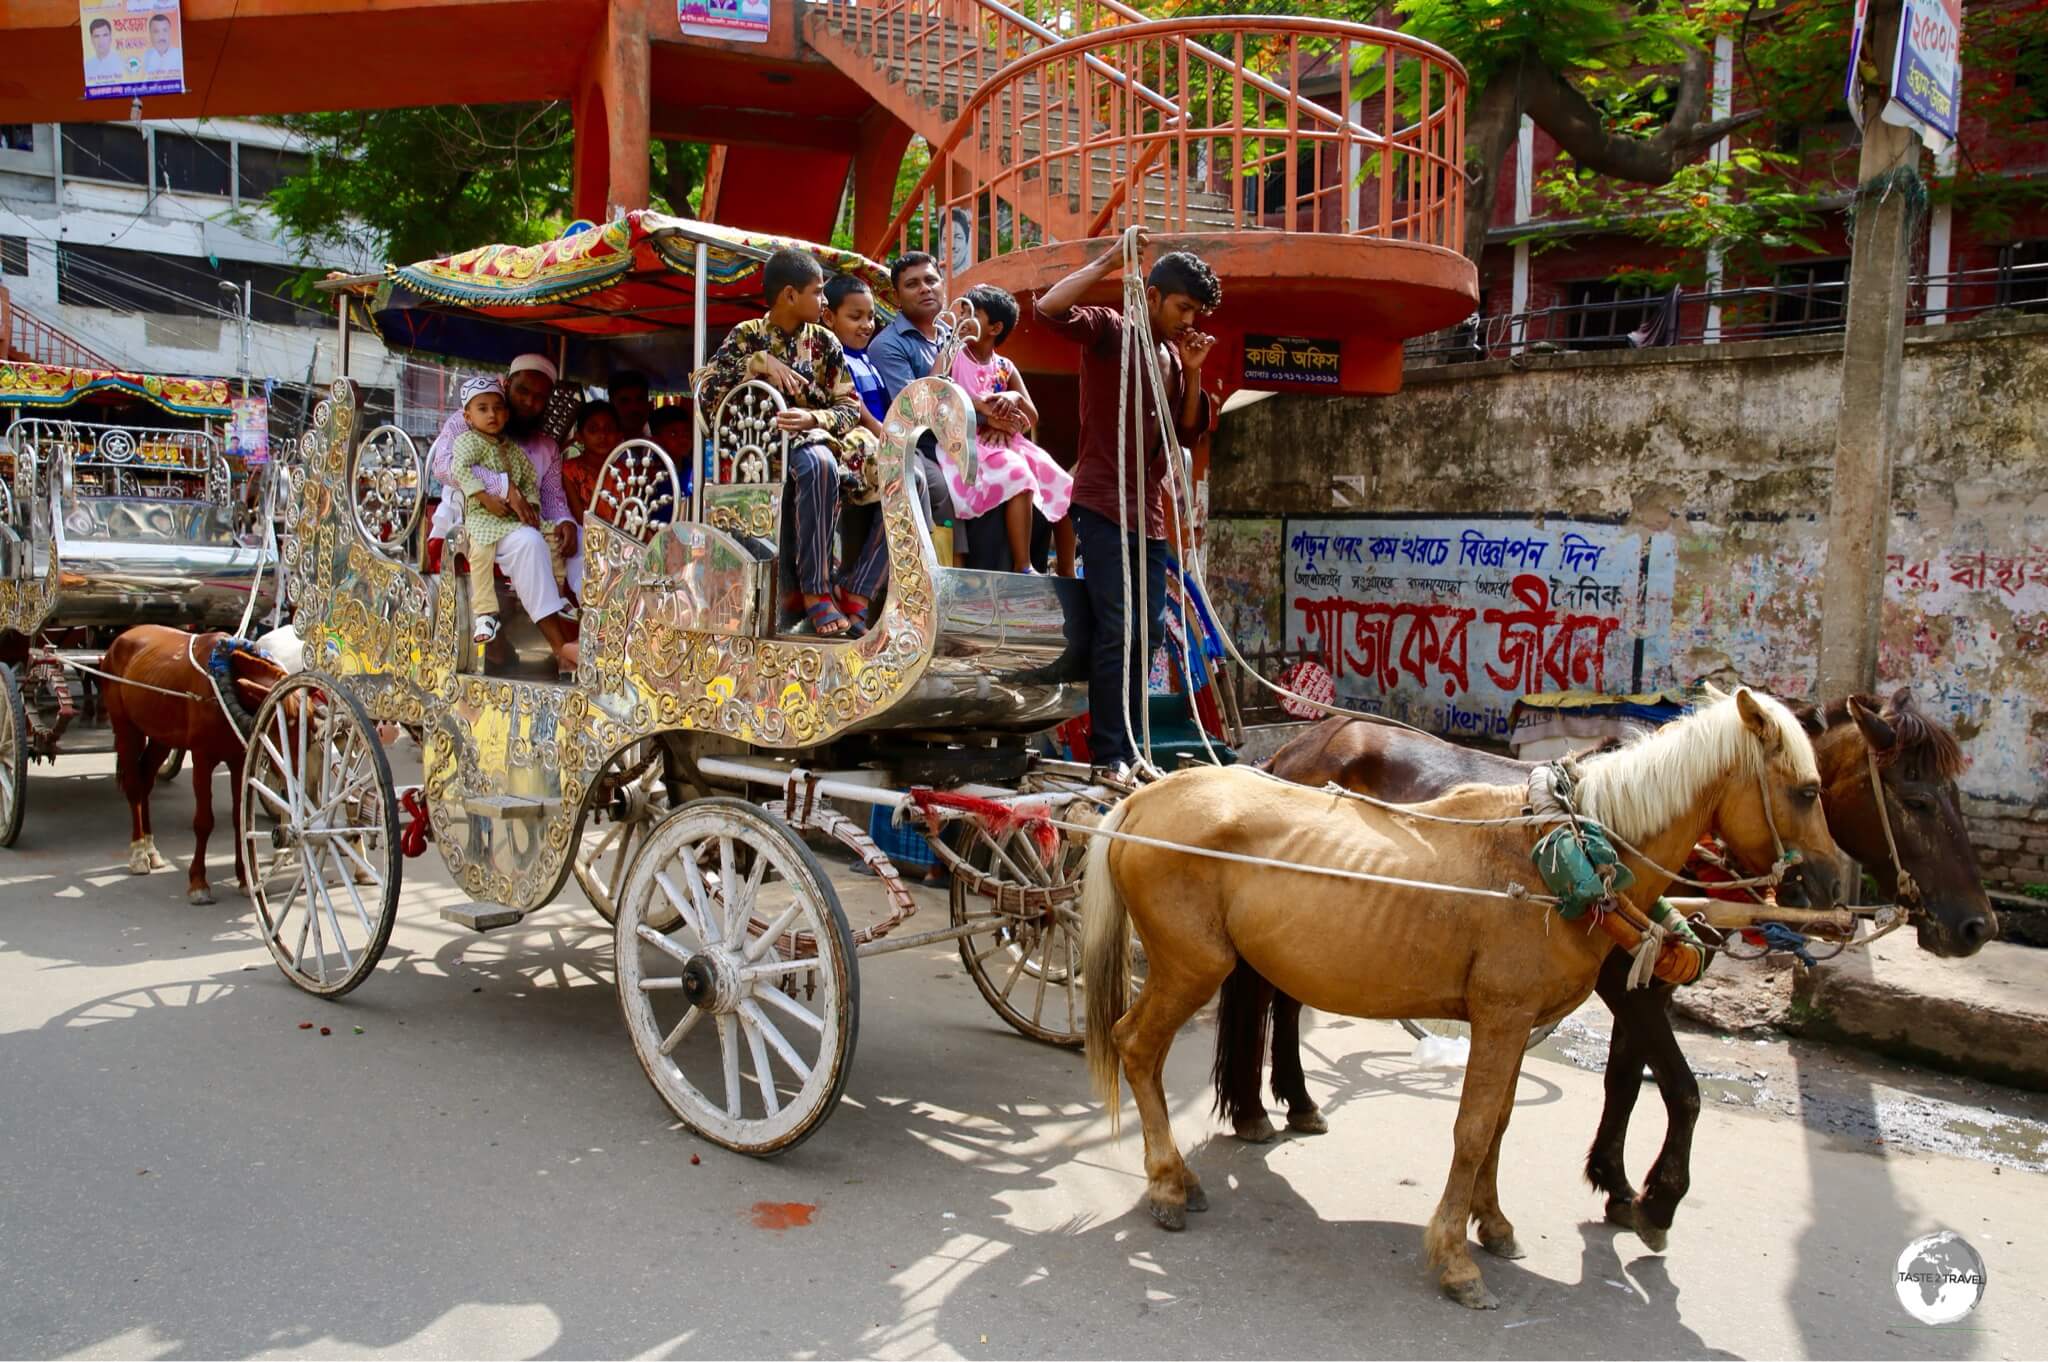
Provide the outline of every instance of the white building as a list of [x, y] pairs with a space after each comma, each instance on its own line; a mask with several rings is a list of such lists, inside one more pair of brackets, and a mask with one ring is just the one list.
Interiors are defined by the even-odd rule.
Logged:
[[[272, 380], [273, 434], [282, 434], [304, 407], [305, 385], [332, 381], [338, 341], [332, 304], [293, 292], [306, 268], [264, 207], [264, 196], [303, 159], [284, 130], [245, 120], [0, 125], [0, 280], [15, 311], [55, 328], [122, 370], [239, 379], [242, 368], [242, 283], [252, 284], [246, 372], [257, 394]], [[399, 367], [375, 339], [357, 332], [351, 339], [351, 368], [376, 414], [391, 413]], [[338, 252], [320, 264], [356, 273], [382, 265]]]

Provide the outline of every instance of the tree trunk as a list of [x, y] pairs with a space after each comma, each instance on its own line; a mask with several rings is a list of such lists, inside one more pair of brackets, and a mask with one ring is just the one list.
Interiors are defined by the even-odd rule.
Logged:
[[1488, 231], [1493, 223], [1505, 157], [1517, 137], [1523, 110], [1519, 67], [1513, 65], [1497, 73], [1474, 97], [1468, 96], [1467, 129], [1468, 179], [1463, 253], [1476, 264], [1480, 263]]

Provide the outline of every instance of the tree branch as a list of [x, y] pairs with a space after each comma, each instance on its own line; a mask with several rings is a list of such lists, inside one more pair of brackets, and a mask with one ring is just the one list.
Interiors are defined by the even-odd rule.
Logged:
[[1525, 110], [1582, 166], [1602, 174], [1653, 185], [1667, 183], [1681, 167], [1731, 131], [1762, 117], [1761, 109], [1707, 122], [1698, 121], [1707, 108], [1709, 64], [1705, 51], [1692, 50], [1684, 60], [1670, 122], [1653, 137], [1642, 139], [1620, 135], [1608, 128], [1601, 112], [1573, 85], [1540, 61], [1522, 64]]

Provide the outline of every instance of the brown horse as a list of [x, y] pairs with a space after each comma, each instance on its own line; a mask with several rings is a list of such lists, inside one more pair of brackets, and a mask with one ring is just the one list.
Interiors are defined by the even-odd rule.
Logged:
[[[1955, 735], [1919, 711], [1909, 690], [1898, 691], [1887, 708], [1871, 697], [1855, 697], [1805, 714], [1823, 781], [1823, 806], [1834, 841], [1871, 870], [1882, 896], [1897, 901], [1902, 868], [1916, 889], [1913, 918], [1922, 947], [1939, 956], [1968, 957], [1998, 933], [1960, 813], [1956, 779], [1964, 764]], [[1672, 1030], [1668, 1007], [1675, 987], [1661, 982], [1640, 990], [1627, 989], [1628, 958], [1616, 952], [1604, 964], [1595, 989], [1614, 1014], [1603, 1113], [1585, 1165], [1589, 1182], [1607, 1196], [1606, 1216], [1660, 1250], [1689, 1184], [1690, 1146], [1700, 1107], [1699, 1088]], [[1337, 717], [1317, 724], [1283, 746], [1266, 769], [1310, 787], [1334, 784], [1402, 804], [1435, 797], [1462, 783], [1522, 786], [1533, 765], [1462, 747], [1406, 729]], [[1270, 1016], [1273, 1093], [1287, 1106], [1287, 1126], [1302, 1133], [1321, 1133], [1328, 1124], [1308, 1093], [1300, 1061], [1300, 1005], [1241, 964], [1222, 988], [1214, 1071], [1218, 1108], [1240, 1138], [1262, 1143], [1275, 1133], [1259, 1093], [1261, 1061]], [[1647, 1063], [1667, 1108], [1667, 1137], [1639, 1196], [1624, 1172], [1625, 1136]], [[1873, 756], [1899, 855], [1894, 863], [1869, 776]]]
[[[1550, 907], [1510, 895], [1539, 884], [1530, 855], [1542, 831], [1519, 818], [1528, 791], [1468, 785], [1426, 805], [1390, 810], [1239, 767], [1187, 770], [1139, 791], [1117, 807], [1089, 847], [1083, 894], [1088, 1053], [1094, 1086], [1118, 1116], [1118, 1068], [1129, 1079], [1143, 1125], [1149, 1208], [1162, 1225], [1176, 1230], [1207, 1198], [1174, 1146], [1160, 1076], [1175, 1032], [1216, 992], [1240, 959], [1291, 996], [1325, 1010], [1363, 1017], [1440, 1017], [1470, 1021], [1473, 1044], [1455, 1126], [1455, 1152], [1442, 1200], [1424, 1235], [1426, 1256], [1451, 1298], [1475, 1308], [1496, 1305], [1468, 1251], [1465, 1226], [1476, 1219], [1482, 1246], [1506, 1258], [1521, 1252], [1499, 1202], [1497, 1164], [1530, 1029], [1568, 1014], [1590, 993], [1611, 941], [1604, 933], [1554, 921]], [[1582, 762], [1574, 805], [1624, 843], [1636, 908], [1647, 908], [1670, 880], [1654, 867], [1679, 864], [1702, 835], [1715, 830], [1748, 862], [1770, 862], [1786, 847], [1799, 852], [1820, 902], [1839, 901], [1839, 858], [1820, 809], [1821, 782], [1812, 747], [1796, 718], [1781, 703], [1742, 689], [1620, 750]], [[1147, 978], [1129, 1011], [1115, 1015], [1128, 993], [1132, 927], [1146, 949]], [[1387, 883], [1387, 879], [1457, 886], [1446, 890]]]
[[[206, 846], [213, 827], [212, 780], [216, 765], [228, 766], [236, 827], [239, 823], [244, 744], [240, 729], [287, 672], [272, 661], [244, 648], [230, 651], [218, 695], [208, 667], [216, 647], [228, 635], [217, 632], [194, 635], [162, 626], [140, 625], [119, 634], [102, 659], [107, 714], [115, 735], [118, 780], [132, 810], [129, 872], [144, 875], [167, 864], [155, 848], [148, 803], [155, 776], [170, 749], [182, 748], [189, 752], [195, 799], [195, 852], [188, 874], [188, 901], [194, 904], [214, 903], [205, 866]], [[247, 893], [245, 847], [235, 845], [237, 884]], [[223, 710], [222, 697], [241, 713], [232, 721]]]

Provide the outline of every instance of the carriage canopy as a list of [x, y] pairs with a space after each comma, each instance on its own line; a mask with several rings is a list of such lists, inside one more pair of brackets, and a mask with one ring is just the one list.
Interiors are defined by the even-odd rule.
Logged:
[[100, 404], [141, 400], [178, 417], [226, 419], [230, 414], [227, 379], [183, 377], [8, 361], [0, 363], [0, 407], [14, 407], [41, 413], [72, 407], [76, 404]]

